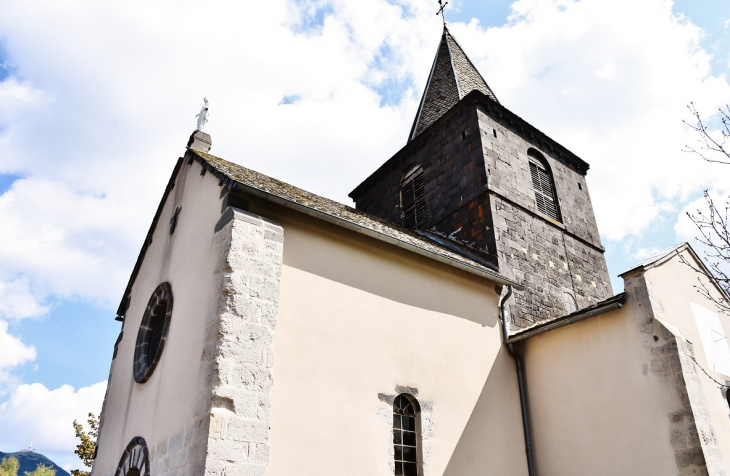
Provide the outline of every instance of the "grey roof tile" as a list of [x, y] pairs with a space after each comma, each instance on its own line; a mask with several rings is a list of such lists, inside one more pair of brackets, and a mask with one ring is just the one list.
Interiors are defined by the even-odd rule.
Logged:
[[474, 90], [478, 90], [494, 101], [500, 103], [491, 89], [447, 28], [444, 30], [424, 93], [409, 136], [409, 141], [413, 139], [437, 120], [464, 97]]
[[502, 281], [517, 285], [490, 268], [462, 254], [456, 252], [418, 233], [351, 207], [304, 190], [212, 155], [189, 148], [189, 153], [195, 154], [201, 163], [224, 182], [230, 180], [236, 183], [302, 206], [333, 218], [332, 222], [340, 224], [347, 223], [372, 231], [384, 237], [428, 252], [454, 263], [471, 268]]

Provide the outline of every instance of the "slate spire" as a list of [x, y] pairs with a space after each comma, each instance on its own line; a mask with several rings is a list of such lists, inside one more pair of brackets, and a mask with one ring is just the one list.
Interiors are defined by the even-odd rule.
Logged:
[[425, 129], [432, 124], [466, 95], [474, 90], [479, 90], [494, 101], [499, 102], [491, 89], [464, 52], [464, 51], [445, 25], [442, 36], [434, 61], [409, 137], [409, 141], [413, 139]]

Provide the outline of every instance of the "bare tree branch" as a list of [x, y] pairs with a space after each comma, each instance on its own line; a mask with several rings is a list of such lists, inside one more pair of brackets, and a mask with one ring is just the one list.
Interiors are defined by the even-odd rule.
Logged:
[[712, 294], [703, 281], [698, 277], [699, 285], [695, 286], [699, 293], [712, 302], [724, 313], [730, 314], [730, 303], [727, 298], [730, 293], [730, 277], [725, 270], [722, 261], [730, 267], [730, 231], [728, 227], [728, 212], [730, 208], [727, 203], [723, 211], [718, 208], [709, 194], [706, 190], [704, 196], [707, 202], [709, 212], [704, 213], [698, 209], [695, 214], [687, 213], [688, 218], [693, 222], [700, 232], [700, 236], [696, 237], [698, 241], [708, 247], [711, 251], [705, 251], [705, 260], [708, 264], [709, 270], [698, 267], [681, 257], [681, 261], [695, 271], [710, 280], [714, 280], [723, 291], [724, 295]]
[[[687, 213], [688, 218], [694, 223], [701, 235], [695, 238], [709, 250], [704, 252], [707, 268], [697, 266], [682, 258], [682, 262], [699, 274], [698, 283], [695, 287], [701, 295], [713, 302], [722, 313], [730, 314], [730, 303], [727, 298], [730, 294], [730, 241], [729, 218], [730, 202], [726, 202], [724, 207], [717, 205], [706, 189], [704, 195], [707, 204], [705, 212], [697, 210], [695, 214]], [[704, 161], [730, 165], [730, 105], [726, 104], [724, 109], [719, 107], [721, 126], [718, 132], [710, 133], [693, 103], [689, 103], [688, 108], [694, 118], [692, 122], [682, 121], [698, 134], [699, 150], [686, 145], [683, 151], [698, 154]], [[706, 280], [713, 281], [720, 287], [724, 294], [711, 293], [706, 284]], [[701, 276], [708, 279], [702, 281]]]
[[694, 119], [692, 122], [682, 120], [685, 124], [698, 133], [698, 137], [699, 148], [696, 148], [686, 145], [682, 151], [694, 153], [702, 157], [705, 161], [730, 165], [730, 147], [728, 147], [727, 142], [730, 137], [730, 105], [725, 104], [725, 108], [719, 108], [720, 118], [722, 125], [719, 130], [719, 134], [711, 134], [692, 102], [687, 106]]

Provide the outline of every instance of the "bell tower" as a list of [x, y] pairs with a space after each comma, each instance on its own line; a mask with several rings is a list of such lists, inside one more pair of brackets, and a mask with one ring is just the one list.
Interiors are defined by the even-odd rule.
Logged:
[[523, 327], [562, 316], [600, 301], [613, 295], [586, 180], [589, 165], [567, 149], [503, 106], [445, 25], [429, 77], [406, 145], [350, 193], [358, 209], [409, 228], [492, 266], [506, 276], [524, 284], [525, 290], [517, 293], [509, 306], [514, 325]]

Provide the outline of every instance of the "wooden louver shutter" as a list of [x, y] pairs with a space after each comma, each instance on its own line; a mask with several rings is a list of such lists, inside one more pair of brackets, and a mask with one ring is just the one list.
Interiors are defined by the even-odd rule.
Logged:
[[530, 164], [530, 170], [535, 194], [536, 204], [539, 211], [547, 215], [555, 220], [560, 220], [556, 200], [556, 196], [550, 175], [545, 169], [531, 161]]
[[401, 186], [401, 203], [403, 218], [403, 225], [407, 228], [416, 228], [424, 222], [426, 217], [425, 194], [424, 178], [422, 169], [419, 167], [407, 175]]

